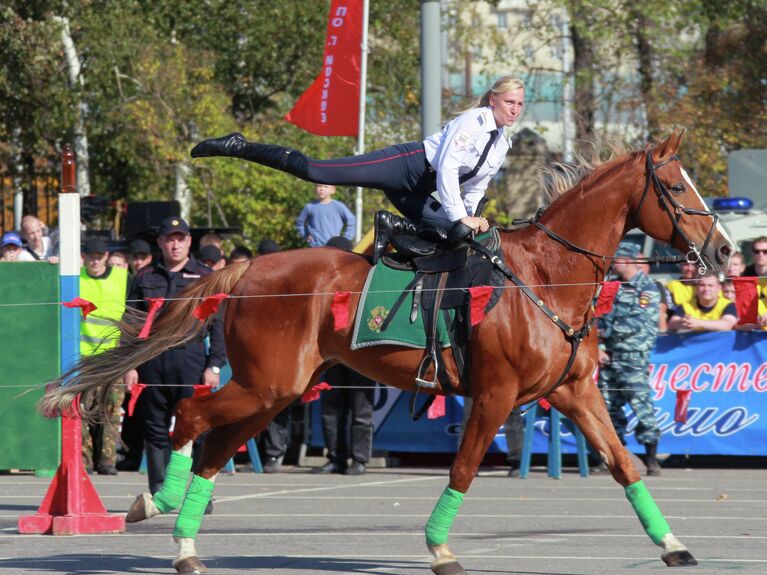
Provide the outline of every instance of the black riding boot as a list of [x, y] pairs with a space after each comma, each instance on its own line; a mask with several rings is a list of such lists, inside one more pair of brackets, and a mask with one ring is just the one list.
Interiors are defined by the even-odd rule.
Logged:
[[150, 493], [154, 494], [160, 490], [164, 482], [165, 472], [170, 456], [170, 448], [160, 448], [147, 442], [145, 445], [145, 449], [147, 461], [147, 475]]
[[374, 244], [372, 256], [372, 263], [376, 264], [380, 258], [384, 253], [392, 235], [396, 233], [400, 234], [417, 235], [419, 230], [417, 226], [408, 220], [387, 211], [378, 211], [375, 218], [375, 229]]
[[661, 468], [657, 459], [657, 443], [646, 443], [645, 446], [645, 463], [647, 470], [647, 476], [656, 476], [661, 475]]
[[284, 146], [261, 144], [247, 141], [241, 133], [233, 133], [226, 136], [205, 140], [192, 147], [191, 154], [192, 158], [209, 157], [236, 157], [289, 173], [305, 180], [308, 180], [308, 162], [305, 156], [296, 150]]

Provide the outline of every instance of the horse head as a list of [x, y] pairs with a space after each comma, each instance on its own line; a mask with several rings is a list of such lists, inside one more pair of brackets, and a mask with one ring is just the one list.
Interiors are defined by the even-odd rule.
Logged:
[[725, 267], [736, 247], [718, 220], [718, 216], [708, 209], [677, 155], [684, 132], [674, 132], [657, 147], [645, 151], [645, 181], [643, 189], [632, 196], [631, 203], [634, 224], [653, 237], [670, 244], [686, 256], [688, 261], [697, 263], [701, 274], [710, 269], [718, 271]]

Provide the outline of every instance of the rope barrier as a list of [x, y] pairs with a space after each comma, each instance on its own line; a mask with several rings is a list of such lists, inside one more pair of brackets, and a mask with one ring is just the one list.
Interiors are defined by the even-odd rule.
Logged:
[[[278, 298], [307, 297], [333, 297], [337, 291], [332, 292], [275, 293], [271, 294], [237, 295], [230, 295], [228, 299], [255, 299]], [[586, 287], [595, 287], [605, 282], [577, 282], [573, 283], [535, 284], [527, 284], [530, 289], [541, 288]], [[0, 303], [0, 308], [11, 307], [61, 305], [61, 301], [51, 302], [11, 303]], [[166, 302], [177, 301], [205, 300], [207, 296], [179, 298], [165, 298]], [[401, 293], [402, 290], [369, 290], [367, 294]], [[105, 304], [125, 301], [125, 303], [140, 303], [146, 300], [129, 299], [131, 300], [104, 300]], [[496, 287], [496, 289], [522, 289], [518, 286], [511, 284]], [[456, 287], [458, 288], [444, 288], [444, 291], [460, 291], [468, 293], [468, 288]], [[673, 280], [685, 283], [697, 283], [696, 277], [691, 279], [679, 279]], [[338, 291], [361, 295], [364, 291], [352, 290], [336, 290]], [[437, 288], [425, 288], [421, 291], [438, 291]], [[753, 276], [760, 280], [767, 279], [767, 276]], [[631, 282], [618, 282], [622, 285], [628, 284]]]

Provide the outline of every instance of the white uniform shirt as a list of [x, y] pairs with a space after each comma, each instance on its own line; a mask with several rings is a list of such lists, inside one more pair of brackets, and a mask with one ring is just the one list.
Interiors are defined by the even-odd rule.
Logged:
[[491, 108], [483, 107], [467, 111], [446, 124], [441, 131], [426, 138], [423, 143], [427, 160], [436, 172], [437, 188], [439, 198], [450, 221], [455, 222], [468, 215], [473, 215], [490, 181], [498, 172], [511, 146], [502, 128], [493, 144], [485, 161], [476, 175], [464, 183], [462, 193], [459, 183], [459, 177], [473, 170], [480, 158], [493, 130], [498, 129]]

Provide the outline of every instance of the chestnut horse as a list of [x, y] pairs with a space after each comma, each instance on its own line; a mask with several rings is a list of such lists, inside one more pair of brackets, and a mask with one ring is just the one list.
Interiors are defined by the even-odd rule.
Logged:
[[[423, 352], [393, 345], [350, 350], [352, 326], [335, 332], [330, 298], [335, 291], [351, 291], [350, 309], [355, 311], [370, 264], [365, 257], [335, 249], [313, 248], [268, 255], [218, 271], [193, 285], [158, 318], [148, 339], [138, 339], [136, 324], [123, 320], [121, 346], [85, 359], [46, 393], [43, 408], [67, 408], [77, 394], [106, 398], [105, 383], [200, 332], [200, 323], [191, 313], [201, 298], [223, 291], [231, 294], [225, 309], [226, 346], [234, 378], [216, 394], [181, 401], [177, 407], [172, 454], [188, 462], [180, 473], [169, 468], [164, 488], [154, 496], [139, 494], [126, 519], [132, 523], [182, 506], [174, 534], [181, 547], [173, 565], [180, 573], [205, 570], [195, 548], [195, 537], [218, 472], [242, 444], [261, 431], [274, 416], [318, 382], [322, 372], [339, 362], [377, 381], [406, 390], [415, 390], [414, 377]], [[426, 542], [435, 559], [431, 569], [439, 575], [465, 573], [447, 545], [450, 526], [488, 448], [512, 408], [545, 397], [580, 428], [626, 493], [649, 537], [663, 549], [662, 558], [670, 566], [696, 564], [694, 558], [672, 532], [618, 438], [592, 376], [597, 364], [597, 343], [594, 329], [584, 340], [564, 378], [572, 348], [569, 336], [520, 290], [508, 284], [496, 306], [476, 328], [471, 339], [473, 407], [445, 489], [426, 526]], [[634, 227], [674, 246], [705, 269], [724, 267], [735, 246], [706, 207], [676, 155], [683, 134], [673, 134], [655, 148], [623, 155], [593, 169], [549, 205], [535, 226], [501, 232], [503, 256], [508, 265], [559, 318], [577, 331], [592, 320], [592, 300], [622, 237]], [[187, 492], [192, 440], [208, 430], [204, 453]], [[457, 378], [456, 367], [446, 355], [448, 376]], [[176, 493], [159, 497], [172, 482]]]

